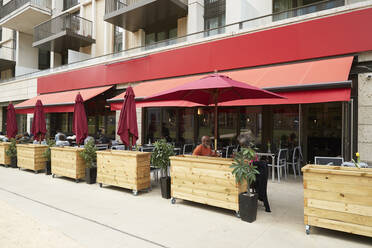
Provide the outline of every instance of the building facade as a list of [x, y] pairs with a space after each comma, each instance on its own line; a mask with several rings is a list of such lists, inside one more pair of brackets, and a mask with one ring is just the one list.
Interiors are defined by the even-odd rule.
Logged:
[[[48, 113], [48, 128], [51, 136], [57, 131], [71, 132], [71, 106], [75, 93], [80, 92], [85, 96], [90, 134], [96, 134], [101, 128], [110, 138], [115, 138], [120, 104], [125, 88], [132, 84], [139, 99], [182, 83], [200, 78], [217, 70], [234, 78], [278, 93], [288, 98], [284, 102], [256, 101], [246, 101], [227, 103], [219, 109], [219, 138], [224, 146], [234, 145], [237, 134], [250, 133], [259, 148], [266, 150], [269, 143], [273, 148], [301, 145], [306, 161], [312, 161], [314, 156], [342, 156], [349, 161], [356, 151], [360, 151], [362, 160], [372, 163], [372, 155], [368, 152], [372, 146], [372, 104], [370, 104], [372, 92], [372, 35], [368, 33], [369, 23], [372, 18], [372, 1], [364, 0], [171, 0], [3, 0], [0, 9], [0, 63], [1, 78], [0, 95], [2, 130], [6, 127], [6, 106], [11, 101], [17, 104], [19, 132], [29, 131], [32, 120], [32, 107], [36, 99], [42, 99]], [[211, 135], [213, 114], [208, 107], [191, 106], [183, 102], [150, 105], [138, 104], [137, 111], [141, 145], [163, 137], [180, 146], [197, 143], [202, 135]]]

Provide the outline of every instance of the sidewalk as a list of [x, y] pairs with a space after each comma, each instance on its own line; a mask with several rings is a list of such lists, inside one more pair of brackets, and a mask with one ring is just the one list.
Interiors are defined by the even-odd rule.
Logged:
[[38, 248], [42, 247], [55, 248], [83, 248], [70, 238], [55, 230], [47, 226], [40, 223], [34, 219], [18, 211], [4, 202], [0, 200], [0, 225], [1, 229], [0, 234], [0, 247], [5, 248]]
[[[48, 248], [60, 244], [67, 248], [80, 247], [68, 242], [74, 241], [82, 247], [96, 248], [137, 247], [170, 247], [174, 248], [207, 247], [220, 248], [231, 247], [295, 247], [329, 247], [346, 248], [371, 247], [372, 241], [365, 237], [317, 228], [312, 229], [311, 235], [306, 235], [303, 220], [303, 193], [301, 181], [292, 179], [278, 183], [269, 183], [269, 197], [272, 213], [264, 213], [264, 207], [260, 204], [256, 222], [250, 224], [240, 220], [230, 211], [179, 200], [173, 206], [169, 201], [161, 198], [159, 187], [155, 186], [153, 191], [133, 196], [129, 190], [107, 187], [101, 188], [97, 185], [88, 185], [83, 182], [78, 184], [71, 180], [63, 178], [53, 178], [44, 174], [35, 174], [31, 172], [8, 168], [0, 167], [0, 203], [5, 202], [18, 212], [22, 212], [22, 219], [35, 219], [42, 227], [35, 228], [26, 221], [21, 225], [14, 225], [12, 220], [4, 217], [8, 215], [1, 210], [1, 227], [7, 226], [13, 236], [5, 239], [0, 235], [0, 247], [29, 247]], [[52, 230], [66, 239], [54, 243], [52, 234], [30, 231], [29, 230]], [[36, 246], [20, 246], [32, 239], [36, 242], [41, 242]], [[44, 240], [49, 240], [53, 245], [46, 244]], [[19, 228], [25, 230], [20, 233]]]

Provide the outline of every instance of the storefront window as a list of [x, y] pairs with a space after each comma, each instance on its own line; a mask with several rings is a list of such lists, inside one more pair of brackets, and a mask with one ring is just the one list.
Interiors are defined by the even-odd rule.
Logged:
[[163, 110], [162, 117], [162, 137], [166, 139], [168, 143], [169, 142], [174, 142], [175, 144], [177, 137], [177, 123], [176, 125], [177, 117], [177, 113], [176, 109], [172, 108], [173, 109], [169, 108], [165, 109], [163, 107], [162, 112]]
[[184, 108], [179, 110], [179, 143], [182, 144], [190, 144], [194, 143], [194, 132], [195, 128], [194, 119], [194, 109], [190, 108]]
[[240, 134], [244, 134], [249, 136], [257, 148], [260, 148], [262, 145], [262, 108], [260, 107], [244, 107], [240, 109]]
[[236, 108], [221, 108], [220, 107], [218, 116], [219, 134], [219, 144], [224, 147], [227, 146], [231, 145], [235, 145], [237, 142], [237, 136], [238, 114], [238, 109]]
[[315, 156], [329, 156], [327, 157], [341, 156], [342, 138], [342, 103], [324, 103], [322, 104], [312, 104], [304, 107], [304, 137], [307, 150], [308, 160], [312, 162]]
[[198, 122], [198, 134], [197, 143], [201, 143], [201, 137], [206, 136], [210, 136], [213, 140], [214, 138], [214, 109], [212, 108], [198, 108], [198, 114], [197, 112]]
[[16, 117], [17, 121], [18, 133], [20, 134], [24, 134], [27, 130], [27, 115], [25, 114], [17, 114]]
[[96, 134], [96, 116], [88, 116], [88, 134], [91, 136], [95, 136]]
[[273, 107], [273, 139], [271, 143], [271, 147], [276, 151], [282, 148], [289, 148], [290, 155], [294, 147], [298, 146], [299, 128], [299, 114], [298, 105], [287, 105], [283, 106]]
[[146, 112], [146, 118], [147, 122], [146, 125], [146, 129], [147, 133], [146, 134], [146, 138], [144, 141], [145, 143], [149, 142], [153, 143], [157, 140], [162, 138], [161, 125], [161, 108], [148, 108]]

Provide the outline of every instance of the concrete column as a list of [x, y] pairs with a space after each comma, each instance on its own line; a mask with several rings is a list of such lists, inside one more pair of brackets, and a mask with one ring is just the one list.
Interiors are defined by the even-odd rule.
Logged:
[[137, 120], [138, 132], [138, 136], [137, 145], [141, 145], [142, 143], [142, 108], [136, 108], [137, 116]]
[[[372, 72], [368, 73], [358, 74], [358, 138], [358, 152], [359, 150], [361, 160], [366, 162], [370, 165], [372, 165], [372, 109]], [[372, 61], [372, 52], [367, 52], [362, 54], [358, 58], [359, 62]]]
[[50, 53], [50, 68], [54, 68], [56, 66], [54, 65], [55, 59], [55, 54], [52, 50]]
[[[189, 0], [188, 7], [187, 29], [188, 34], [199, 32], [204, 30], [204, 0]], [[231, 1], [234, 2], [236, 1]]]
[[117, 134], [118, 130], [118, 123], [120, 116], [120, 110], [119, 110], [115, 112], [116, 116], [115, 123], [116, 121], [115, 126], [116, 126], [115, 131], [115, 138], [117, 141], [121, 141], [119, 135]]
[[[96, 20], [97, 22], [96, 15], [96, 0], [92, 0], [91, 8], [92, 14], [91, 12], [92, 29], [92, 38], [95, 39], [96, 39], [96, 26], [97, 28]], [[91, 52], [91, 56], [94, 57], [96, 56], [96, 44], [94, 43], [93, 42]]]
[[114, 26], [107, 22], [105, 22], [104, 25], [104, 54], [108, 54], [112, 52], [112, 38], [113, 32], [112, 34], [113, 27]]
[[3, 120], [4, 122], [3, 117], [3, 108], [4, 107], [0, 106], [0, 129], [4, 134], [5, 135], [6, 134], [6, 130], [3, 130]]
[[33, 114], [27, 114], [27, 131], [30, 135], [31, 129], [31, 123], [32, 125], [31, 121], [32, 117], [33, 119]]

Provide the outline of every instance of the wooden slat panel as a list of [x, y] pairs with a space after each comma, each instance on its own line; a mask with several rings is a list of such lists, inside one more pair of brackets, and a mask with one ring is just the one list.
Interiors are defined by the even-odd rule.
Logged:
[[366, 206], [354, 204], [344, 203], [335, 202], [322, 200], [310, 199], [308, 197], [308, 205], [309, 207], [336, 211], [341, 212], [360, 215], [371, 216], [372, 216], [372, 206]]
[[150, 159], [151, 153], [147, 153], [127, 151], [101, 151], [97, 152], [97, 182], [107, 185], [111, 185], [124, 188], [130, 189], [141, 190], [146, 189], [150, 187]]
[[352, 214], [341, 212], [331, 210], [321, 209], [315, 208], [305, 207], [304, 212], [305, 216], [310, 216], [333, 220], [350, 223], [368, 226], [372, 227], [372, 217], [370, 216], [366, 216], [362, 215]]
[[314, 181], [318, 181], [328, 183], [336, 183], [350, 185], [354, 185], [367, 186], [371, 187], [372, 185], [372, 178], [368, 177], [345, 175], [336, 175], [326, 174], [314, 173], [308, 172], [310, 173], [305, 173], [303, 177], [304, 181], [310, 181], [310, 180]]
[[232, 169], [230, 167], [233, 161], [232, 159], [226, 159], [206, 157], [196, 156], [176, 156], [171, 158], [171, 185], [172, 197], [174, 197], [206, 204], [219, 207], [235, 210], [239, 210], [238, 199], [239, 193], [246, 191], [246, 184], [239, 185], [235, 182], [235, 177], [231, 174]]
[[356, 185], [350, 185], [339, 183], [332, 183], [317, 181], [309, 180], [305, 180], [304, 183], [304, 187], [305, 189], [309, 189], [327, 192], [331, 192], [345, 194], [352, 194], [356, 196], [357, 197], [372, 197], [372, 187]]
[[47, 159], [45, 158], [44, 153], [48, 146], [34, 144], [24, 145], [20, 144], [22, 145], [17, 145], [17, 163], [18, 167], [31, 170], [37, 171], [45, 169]]
[[326, 191], [322, 191], [309, 189], [304, 189], [304, 197], [307, 198], [315, 199], [320, 200], [326, 200], [335, 202], [356, 204], [372, 206], [372, 196], [362, 197], [358, 194], [342, 192], [341, 190], [337, 189], [334, 190], [339, 192]]
[[85, 178], [85, 171], [86, 165], [84, 160], [79, 153], [83, 150], [82, 148], [64, 147], [63, 148], [59, 147], [51, 147], [51, 165], [52, 173], [59, 176], [63, 176], [75, 179], [81, 179]]
[[308, 224], [314, 226], [336, 230], [354, 234], [364, 235], [365, 236], [372, 237], [372, 227], [343, 222], [342, 221], [338, 221], [315, 217], [311, 216], [308, 216]]

